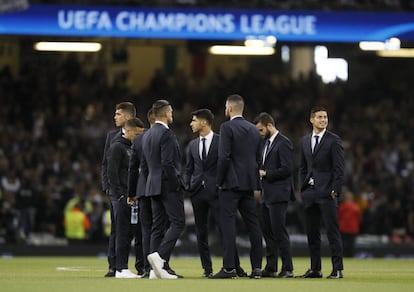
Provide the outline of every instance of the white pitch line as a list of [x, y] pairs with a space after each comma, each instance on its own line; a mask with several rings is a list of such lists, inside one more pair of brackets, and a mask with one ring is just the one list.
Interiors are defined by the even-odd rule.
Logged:
[[86, 272], [97, 271], [102, 272], [105, 270], [99, 269], [93, 269], [85, 267], [56, 267], [56, 270], [59, 271], [79, 271]]

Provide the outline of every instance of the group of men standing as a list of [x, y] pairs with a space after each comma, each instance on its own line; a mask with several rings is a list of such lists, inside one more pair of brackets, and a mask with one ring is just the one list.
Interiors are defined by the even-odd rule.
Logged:
[[[157, 100], [147, 114], [151, 127], [145, 131], [142, 121], [135, 117], [135, 107], [130, 103], [119, 103], [115, 111], [115, 123], [121, 130], [108, 133], [105, 147], [102, 171], [103, 189], [110, 197], [112, 226], [108, 254], [109, 271], [105, 276], [123, 278], [146, 277], [153, 279], [175, 279], [182, 278], [169, 265], [170, 256], [178, 239], [185, 227], [183, 195], [184, 191], [190, 195], [194, 213], [198, 246], [204, 277], [214, 279], [246, 277], [257, 279], [264, 277], [294, 278], [290, 241], [286, 226], [288, 202], [295, 199], [293, 181], [294, 148], [290, 140], [279, 132], [271, 115], [261, 112], [252, 123], [243, 118], [244, 100], [240, 95], [231, 95], [226, 98], [225, 113], [229, 120], [221, 124], [219, 135], [212, 131], [213, 113], [208, 109], [200, 109], [191, 113], [191, 129], [199, 136], [189, 143], [184, 171], [181, 167], [181, 151], [176, 137], [169, 126], [173, 121], [173, 108], [167, 100]], [[343, 182], [344, 162], [342, 143], [338, 136], [326, 130], [328, 123], [327, 110], [321, 106], [311, 109], [310, 121], [314, 130], [301, 139], [300, 189], [306, 212], [306, 228], [311, 259], [311, 268], [298, 278], [322, 278], [320, 221], [325, 224], [332, 255], [332, 272], [327, 278], [338, 279], [343, 277], [342, 244], [337, 221], [338, 196]], [[240, 265], [236, 242], [236, 219], [239, 211], [248, 232], [251, 246], [250, 251], [251, 273], [247, 274]], [[214, 274], [208, 241], [208, 230], [209, 215], [213, 218], [219, 230], [223, 248], [223, 264], [221, 270]], [[135, 238], [137, 275], [128, 270], [129, 247], [133, 234]], [[130, 206], [135, 204], [139, 206], [139, 223], [130, 225]], [[262, 237], [266, 241], [266, 267], [262, 269], [263, 252]], [[278, 257], [283, 265], [278, 269]]]

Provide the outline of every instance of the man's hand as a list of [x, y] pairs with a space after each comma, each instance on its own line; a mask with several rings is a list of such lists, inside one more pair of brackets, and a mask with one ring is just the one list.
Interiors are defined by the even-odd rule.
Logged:
[[266, 171], [261, 169], [259, 169], [259, 175], [261, 178], [265, 176], [266, 176]]
[[135, 197], [128, 197], [127, 199], [127, 203], [128, 205], [132, 205], [137, 201], [139, 200]]
[[330, 195], [332, 199], [336, 199], [338, 197], [338, 193], [336, 193], [333, 189], [330, 194]]
[[261, 200], [262, 194], [261, 190], [255, 190], [254, 192], [254, 196], [257, 201], [260, 202]]

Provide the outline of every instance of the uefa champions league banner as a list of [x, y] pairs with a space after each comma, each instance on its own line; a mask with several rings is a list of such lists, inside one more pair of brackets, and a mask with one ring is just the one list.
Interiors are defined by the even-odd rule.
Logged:
[[204, 9], [123, 7], [119, 6], [84, 6], [62, 5], [31, 5], [23, 10], [0, 14], [0, 35], [38, 35], [61, 36], [147, 38], [233, 40], [243, 40], [249, 37], [260, 37], [273, 35], [280, 41], [311, 42], [339, 42], [384, 41], [392, 37], [397, 37], [404, 41], [414, 41], [414, 13], [332, 12], [296, 11], [266, 10], [246, 10], [236, 9], [232, 10]]

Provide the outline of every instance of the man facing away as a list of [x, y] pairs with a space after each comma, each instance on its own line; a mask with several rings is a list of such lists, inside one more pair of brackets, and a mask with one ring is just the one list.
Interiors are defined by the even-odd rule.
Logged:
[[[145, 195], [151, 197], [153, 221], [151, 236], [151, 252], [147, 257], [156, 278], [171, 279], [176, 279], [180, 277], [169, 267], [169, 262], [172, 251], [178, 239], [185, 227], [185, 217], [182, 190], [183, 186], [181, 175], [181, 155], [179, 145], [175, 135], [169, 127], [173, 120], [173, 109], [167, 100], [158, 100], [152, 106], [155, 122], [154, 126], [147, 131], [143, 138], [142, 144], [143, 148], [143, 155], [142, 172], [146, 180], [146, 186]], [[165, 227], [167, 220], [170, 226], [165, 231]]]
[[235, 257], [234, 256], [236, 248], [236, 218], [237, 210], [239, 211], [246, 226], [251, 244], [250, 257], [252, 272], [250, 277], [257, 279], [261, 278], [261, 270], [263, 249], [262, 244], [262, 235], [256, 208], [256, 204], [254, 194], [254, 190], [261, 190], [261, 184], [259, 176], [259, 166], [261, 162], [261, 140], [259, 132], [255, 126], [243, 118], [244, 102], [243, 98], [239, 95], [231, 95], [226, 99], [225, 110], [225, 115], [231, 119], [223, 123], [220, 128], [220, 140], [218, 152], [217, 183], [219, 190], [220, 214], [221, 224], [223, 236], [223, 266], [221, 270], [211, 278], [218, 279], [237, 277]]
[[335, 134], [327, 130], [328, 122], [328, 111], [323, 107], [318, 106], [311, 109], [310, 118], [310, 122], [312, 125], [312, 132], [304, 136], [301, 140], [301, 157], [300, 170], [301, 194], [303, 203], [305, 208], [306, 230], [311, 260], [311, 267], [300, 277], [305, 278], [322, 278], [321, 265], [321, 244], [320, 223], [322, 219], [326, 229], [331, 252], [332, 272], [327, 278], [330, 279], [336, 279], [343, 278], [343, 250], [341, 238], [338, 225], [338, 199], [344, 179], [344, 153], [341, 139]]
[[262, 182], [262, 193], [260, 205], [262, 228], [263, 234], [266, 242], [267, 258], [266, 266], [262, 273], [262, 277], [275, 277], [278, 269], [278, 258], [280, 253], [282, 264], [281, 272], [277, 276], [280, 278], [293, 278], [293, 266], [289, 235], [286, 226], [286, 217], [288, 206], [288, 202], [294, 198], [293, 185], [293, 148], [292, 144], [288, 138], [280, 133], [276, 126], [273, 118], [270, 114], [263, 112], [256, 117], [254, 122], [265, 142], [262, 153], [262, 166], [259, 172]]
[[136, 108], [132, 103], [128, 102], [122, 102], [116, 105], [114, 117], [115, 125], [118, 129], [111, 130], [107, 134], [104, 149], [102, 164], [102, 190], [105, 194], [109, 196], [109, 203], [111, 219], [111, 227], [108, 246], [108, 263], [109, 267], [108, 271], [105, 275], [105, 277], [115, 277], [116, 268], [115, 249], [115, 226], [112, 222], [116, 222], [113, 216], [114, 212], [112, 203], [111, 198], [109, 195], [109, 189], [107, 169], [107, 152], [111, 145], [114, 138], [122, 136], [124, 132], [124, 126], [126, 121], [136, 116]]

